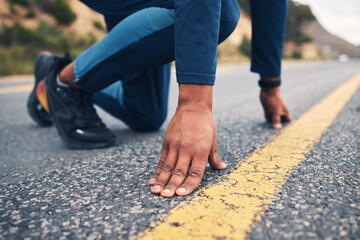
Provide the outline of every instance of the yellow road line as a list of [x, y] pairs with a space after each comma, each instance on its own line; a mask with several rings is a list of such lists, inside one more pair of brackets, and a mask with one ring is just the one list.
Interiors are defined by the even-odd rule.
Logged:
[[234, 170], [222, 181], [197, 192], [194, 197], [176, 207], [166, 216], [156, 224], [154, 228], [149, 229], [139, 234], [137, 239], [215, 239], [245, 239], [250, 232], [255, 223], [259, 221], [281, 186], [287, 181], [288, 177], [296, 168], [320, 138], [322, 134], [330, 125], [360, 85], [360, 73], [339, 87], [298, 119], [286, 127], [276, 136], [269, 140], [264, 147], [255, 151], [246, 159], [240, 162], [238, 168]]
[[32, 89], [34, 85], [32, 84], [26, 84], [22, 85], [18, 85], [9, 87], [0, 88], [0, 95], [3, 94], [15, 93], [28, 91], [32, 90]]
[[0, 77], [0, 84], [5, 83], [21, 83], [28, 82], [30, 83], [34, 81], [34, 76], [32, 75], [14, 75], [10, 76]]

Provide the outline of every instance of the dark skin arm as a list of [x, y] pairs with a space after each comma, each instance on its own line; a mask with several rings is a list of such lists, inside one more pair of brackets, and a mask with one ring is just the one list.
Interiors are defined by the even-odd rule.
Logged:
[[151, 189], [152, 193], [159, 194], [164, 197], [171, 197], [176, 194], [182, 196], [190, 194], [201, 182], [206, 165], [208, 161], [212, 168], [217, 169], [223, 169], [227, 166], [218, 158], [215, 129], [215, 124], [212, 113], [212, 100], [213, 86], [207, 85], [185, 84], [180, 84], [179, 91], [178, 107], [168, 127], [163, 143], [161, 156], [155, 173], [149, 181], [149, 184], [153, 185]]
[[[153, 185], [150, 192], [166, 197], [171, 197], [175, 195], [185, 196], [193, 192], [196, 187], [200, 184], [208, 161], [210, 165], [213, 169], [226, 169], [226, 164], [220, 161], [217, 151], [215, 124], [212, 113], [212, 103], [213, 87], [209, 85], [185, 84], [179, 84], [179, 92], [178, 107], [168, 127], [163, 143], [161, 156], [156, 170], [148, 184]], [[260, 98], [267, 120], [272, 123], [273, 128], [277, 129], [281, 129], [281, 120], [292, 121], [288, 110], [281, 96], [279, 87], [270, 89], [262, 89], [260, 93]], [[279, 80], [277, 78], [270, 78], [269, 81]]]
[[[171, 197], [176, 194], [182, 196], [190, 194], [200, 183], [208, 161], [212, 168], [217, 169], [222, 169], [226, 168], [226, 164], [220, 161], [217, 151], [217, 147], [215, 129], [215, 124], [212, 113], [213, 86], [209, 85], [185, 84], [179, 84], [179, 96], [177, 109], [168, 127], [163, 143], [161, 156], [157, 168], [153, 177], [149, 180], [149, 184], [154, 185], [150, 190], [156, 194], [160, 194], [164, 197]], [[61, 81], [71, 86], [77, 86], [72, 82], [75, 77], [73, 72], [74, 62], [64, 68], [59, 77]]]
[[[280, 87], [274, 87], [276, 88], [265, 89], [261, 89], [260, 94], [260, 100], [264, 110], [266, 120], [271, 123], [274, 129], [282, 129], [282, 122], [289, 122], [292, 120], [287, 107], [281, 95], [280, 91]], [[261, 76], [261, 79], [267, 81], [274, 81], [281, 79], [278, 77], [273, 77]]]

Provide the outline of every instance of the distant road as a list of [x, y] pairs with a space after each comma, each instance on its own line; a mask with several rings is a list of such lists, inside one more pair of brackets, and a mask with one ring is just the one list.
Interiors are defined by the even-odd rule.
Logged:
[[[149, 133], [135, 133], [122, 124], [99, 109], [101, 115], [106, 123], [118, 136], [117, 146], [100, 150], [68, 150], [61, 142], [54, 127], [40, 129], [29, 117], [26, 110], [26, 101], [33, 81], [31, 76], [0, 79], [0, 239], [109, 239], [134, 237], [154, 224], [174, 207], [189, 199], [177, 197], [168, 200], [151, 194], [147, 182], [155, 169], [166, 127], [175, 109], [177, 101], [177, 85], [173, 74], [171, 88], [168, 120], [159, 132]], [[280, 184], [281, 189], [269, 206], [264, 205], [262, 210], [267, 210], [261, 220], [247, 219], [252, 229], [247, 238], [252, 239], [309, 239], [344, 238], [355, 239], [360, 237], [360, 200], [360, 162], [360, 90], [358, 89], [317, 143], [309, 151], [286, 181]], [[214, 181], [224, 182], [231, 170], [280, 131], [271, 130], [269, 124], [265, 122], [258, 98], [259, 90], [257, 84], [258, 76], [250, 73], [247, 65], [219, 65], [214, 94], [214, 114], [217, 125], [219, 155], [230, 168], [221, 172], [212, 171], [208, 166], [200, 190]], [[284, 64], [282, 92], [295, 120], [360, 71], [360, 60], [346, 63], [330, 62], [290, 62]], [[220, 228], [234, 227], [234, 231], [239, 231], [240, 227], [219, 222]], [[236, 218], [237, 213], [234, 209], [221, 213]], [[167, 234], [167, 240], [176, 235]], [[249, 197], [254, 189], [249, 189]], [[208, 210], [204, 204], [204, 213]], [[186, 229], [179, 224], [179, 229]], [[223, 237], [231, 239], [228, 235]]]

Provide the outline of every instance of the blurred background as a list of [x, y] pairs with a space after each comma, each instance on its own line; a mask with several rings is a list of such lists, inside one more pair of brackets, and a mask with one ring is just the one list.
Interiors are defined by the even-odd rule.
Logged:
[[[77, 0], [0, 0], [0, 76], [32, 73], [35, 57], [41, 50], [48, 50], [61, 55], [68, 51], [74, 57], [107, 34], [102, 16], [93, 11]], [[289, 0], [288, 18], [284, 51], [284, 59], [291, 60], [319, 60], [335, 59], [342, 62], [346, 62], [350, 59], [360, 57], [360, 12], [360, 0], [345, 0], [341, 1], [329, 0], [299, 0], [295, 1]], [[251, 24], [249, 4], [248, 0], [238, 0], [241, 7], [241, 17], [237, 28], [227, 41], [219, 46], [219, 62], [248, 62], [251, 52]]]

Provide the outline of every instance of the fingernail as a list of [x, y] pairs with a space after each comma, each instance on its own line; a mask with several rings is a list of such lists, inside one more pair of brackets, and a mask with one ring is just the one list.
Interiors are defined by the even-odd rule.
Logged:
[[223, 162], [221, 162], [223, 168], [226, 168], [228, 166]]
[[283, 126], [279, 123], [277, 123], [273, 125], [274, 129], [281, 129], [282, 127]]
[[171, 190], [170, 189], [166, 189], [161, 192], [165, 194], [170, 194], [171, 192]]
[[149, 181], [149, 183], [153, 183], [157, 180], [155, 178], [151, 178]]
[[153, 186], [152, 189], [154, 191], [161, 191], [161, 187], [157, 185], [158, 186]]
[[186, 189], [184, 188], [180, 188], [176, 190], [178, 191], [176, 192], [181, 193], [186, 193]]

